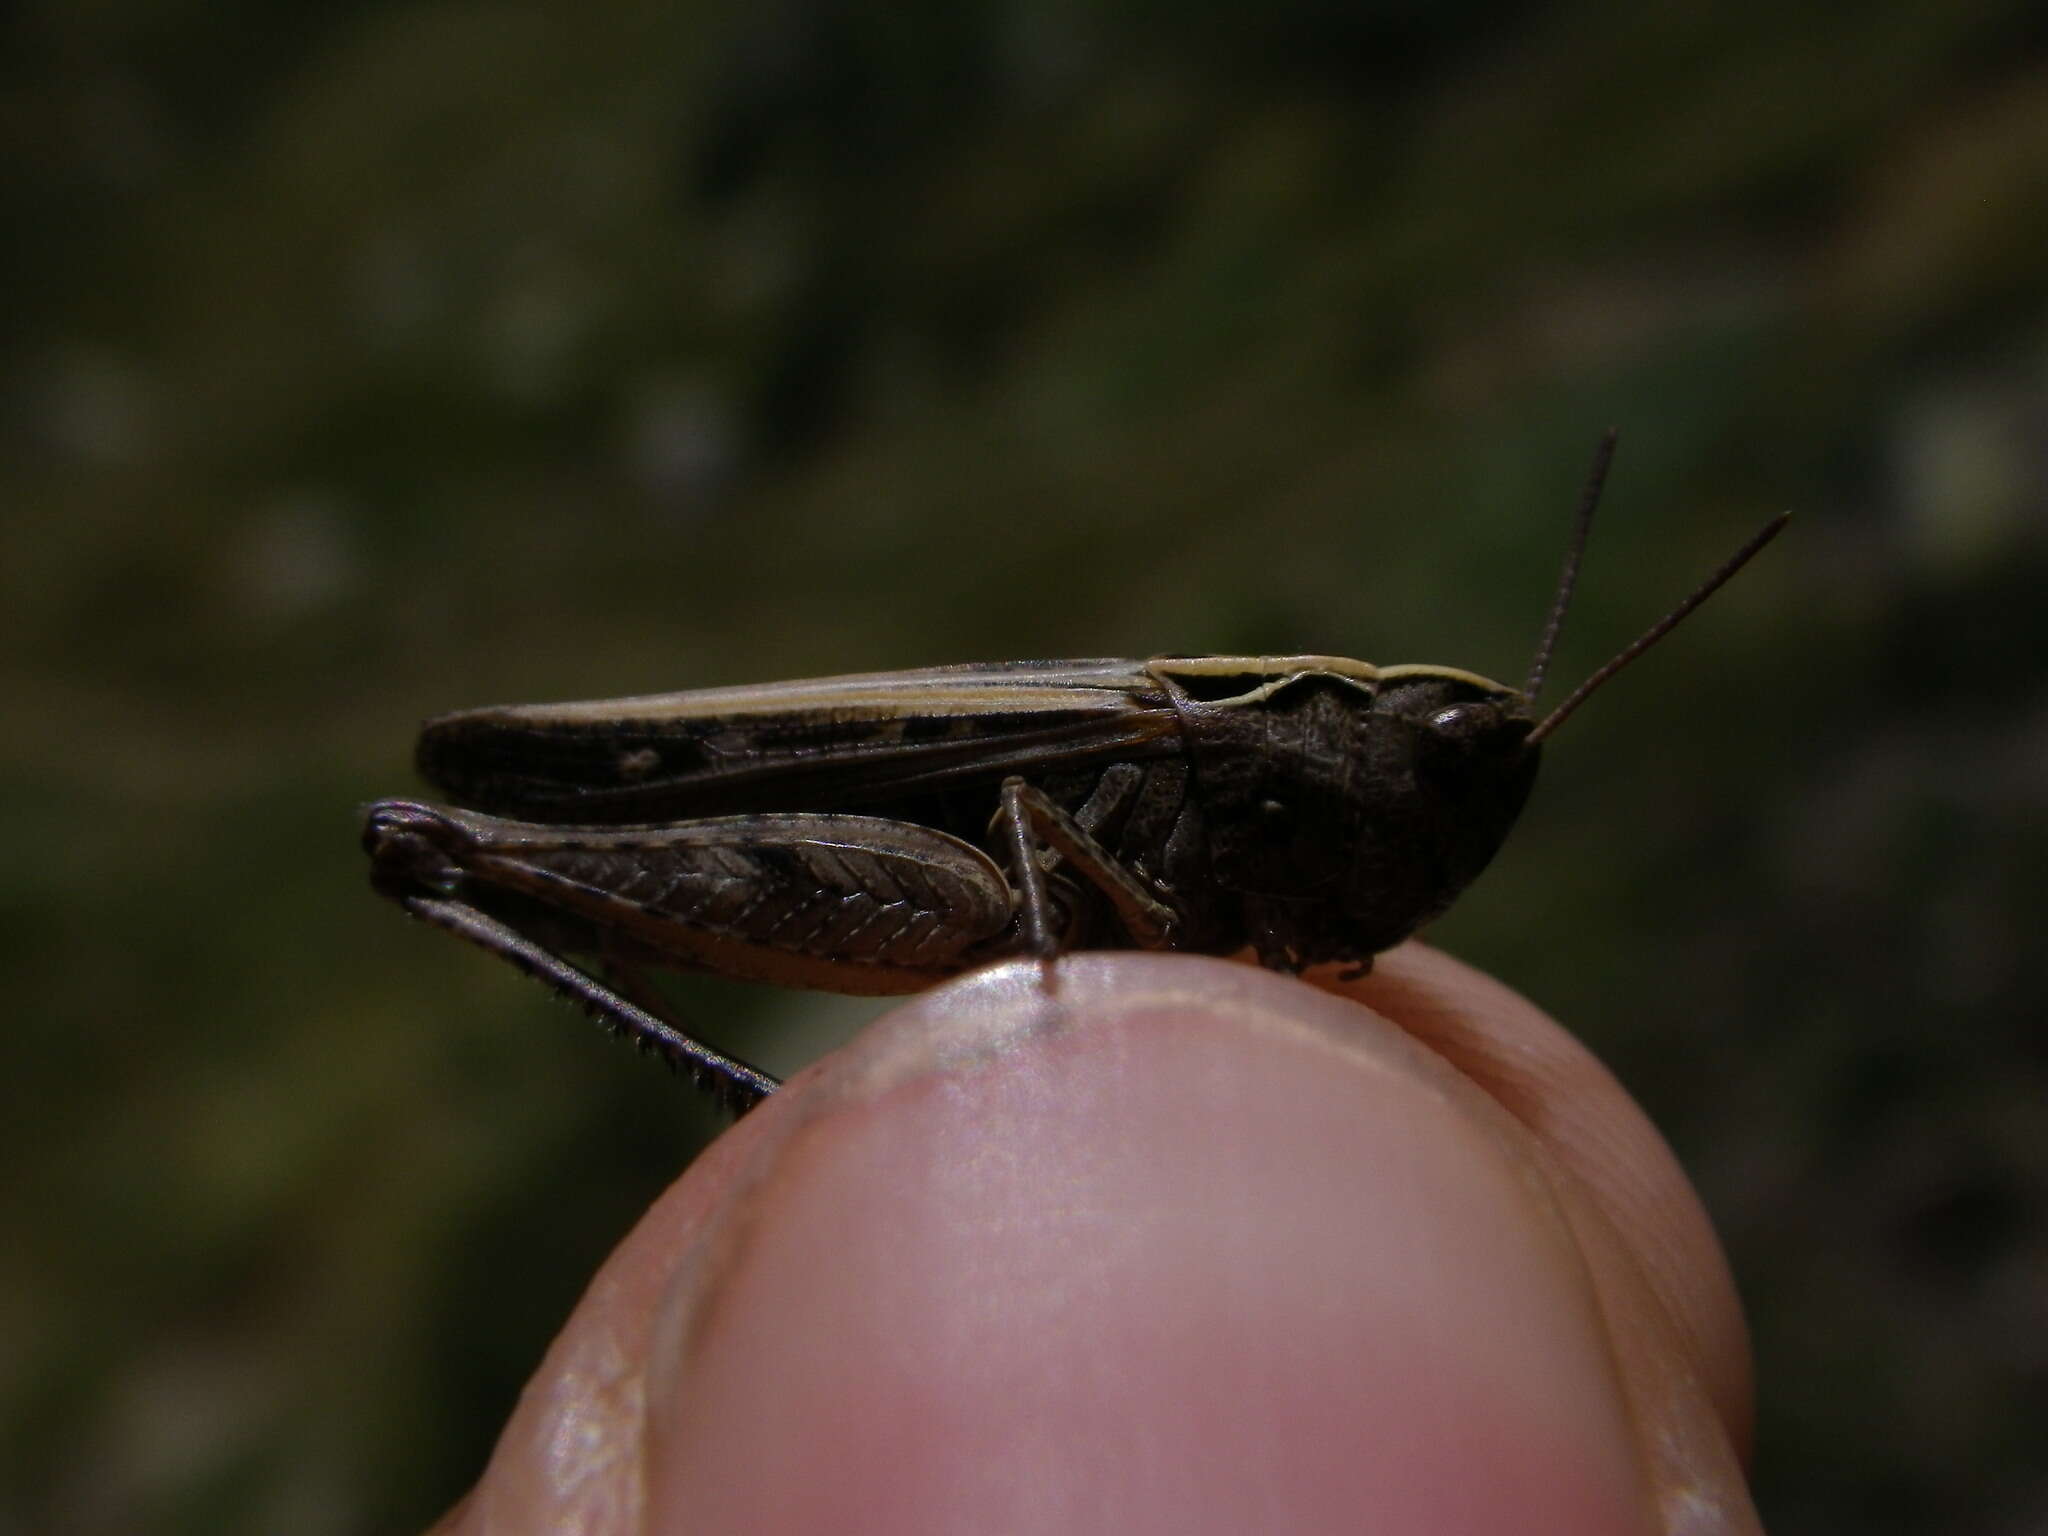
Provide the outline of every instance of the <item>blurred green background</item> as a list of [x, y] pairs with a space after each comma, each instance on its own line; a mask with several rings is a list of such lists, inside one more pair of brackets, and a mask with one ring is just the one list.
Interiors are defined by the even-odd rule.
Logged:
[[[1563, 732], [1518, 837], [1435, 937], [1550, 1007], [1609, 1059], [1670, 1134], [1720, 1222], [1753, 1316], [1761, 1377], [1758, 1497], [1774, 1532], [2048, 1532], [2048, 1060], [2033, 939], [2048, 858], [2048, 15], [2035, 3], [1740, 4], [790, 0], [763, 5], [26, 3], [0, 22], [0, 435], [1, 935], [9, 1004], [0, 1087], [0, 1531], [357, 1533], [423, 1523], [473, 1478], [519, 1385], [596, 1263], [716, 1126], [674, 1082], [493, 962], [406, 921], [365, 889], [356, 807], [410, 791], [414, 723], [440, 709], [1011, 656], [1298, 648], [1522, 675], [1584, 464], [1610, 422], [1623, 445], [1557, 680], [1583, 676], [1773, 511], [1796, 508], [1795, 531], [1679, 637]], [[866, 1005], [705, 984], [688, 1005], [743, 1053], [787, 1070], [869, 1015]]]

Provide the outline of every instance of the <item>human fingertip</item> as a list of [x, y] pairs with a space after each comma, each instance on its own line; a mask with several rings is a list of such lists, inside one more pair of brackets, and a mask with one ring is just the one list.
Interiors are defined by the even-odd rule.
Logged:
[[676, 1270], [649, 1362], [648, 1508], [673, 1506], [704, 1528], [845, 1529], [849, 1511], [877, 1530], [1205, 1530], [1357, 1528], [1593, 1533], [1657, 1528], [1597, 1295], [1543, 1177], [1499, 1108], [1396, 1028], [1350, 1003], [1238, 965], [1125, 955], [1062, 962], [1049, 989], [1036, 966], [1005, 967], [919, 998], [806, 1083], [755, 1141]]

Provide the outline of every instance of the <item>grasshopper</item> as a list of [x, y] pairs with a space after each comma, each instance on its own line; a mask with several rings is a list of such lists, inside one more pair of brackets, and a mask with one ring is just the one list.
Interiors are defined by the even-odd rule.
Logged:
[[1174, 656], [964, 665], [586, 702], [471, 709], [426, 722], [416, 765], [456, 806], [387, 799], [368, 807], [364, 838], [377, 888], [419, 918], [458, 934], [551, 985], [742, 1112], [778, 1087], [776, 1079], [705, 1045], [669, 1016], [644, 974], [657, 966], [850, 993], [906, 993], [992, 960], [1093, 946], [1255, 955], [1285, 973], [1334, 961], [1362, 974], [1374, 957], [1444, 911], [1493, 858], [1530, 793], [1544, 740], [1599, 687], [1668, 633], [1784, 528], [1785, 515], [1767, 524], [1682, 602], [1542, 717], [1534, 709], [1567, 609], [1615, 441], [1609, 432], [1594, 459], [1528, 679], [1517, 689], [1453, 666], [1377, 665], [1330, 656]]

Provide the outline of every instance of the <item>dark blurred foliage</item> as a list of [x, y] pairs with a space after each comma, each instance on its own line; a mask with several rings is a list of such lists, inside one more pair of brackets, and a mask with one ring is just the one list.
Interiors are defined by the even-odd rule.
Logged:
[[[1001, 656], [1304, 648], [1521, 675], [1584, 461], [1609, 422], [1624, 444], [1558, 677], [1597, 665], [1771, 511], [1797, 508], [1795, 531], [1661, 653], [1571, 724], [1504, 859], [1435, 934], [1579, 1028], [1663, 1123], [1712, 1204], [1751, 1307], [1762, 1378], [1758, 1496], [1776, 1532], [2048, 1530], [2048, 1057], [2033, 933], [2048, 865], [2048, 23], [2018, 0], [1732, 5], [771, 0], [767, 5], [42, 4], [9, 7], [0, 44], [0, 431], [2, 435], [0, 929], [11, 1005], [0, 1090], [8, 1239], [0, 1248], [0, 1527], [71, 1532], [372, 1531], [423, 1522], [473, 1477], [522, 1378], [606, 1249], [716, 1126], [671, 1081], [489, 961], [408, 923], [364, 889], [354, 807], [408, 789], [411, 726], [433, 710]], [[687, 1004], [738, 1049], [786, 1069], [866, 1015], [836, 1001], [706, 985]]]

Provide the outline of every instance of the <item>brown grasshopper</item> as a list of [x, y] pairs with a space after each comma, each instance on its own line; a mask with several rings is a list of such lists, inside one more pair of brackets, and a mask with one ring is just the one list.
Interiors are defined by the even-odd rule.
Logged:
[[[1342, 962], [1357, 971], [1446, 909], [1496, 854], [1531, 790], [1543, 741], [1596, 689], [1676, 626], [1784, 528], [1784, 515], [1766, 525], [1670, 613], [1539, 719], [1533, 708], [1561, 628], [1614, 444], [1608, 433], [1594, 462], [1529, 676], [1517, 689], [1452, 666], [1376, 665], [1328, 656], [1180, 656], [966, 665], [588, 702], [472, 709], [427, 721], [417, 745], [417, 768], [461, 809], [390, 799], [369, 807], [364, 835], [375, 886], [407, 909], [541, 978], [742, 1112], [778, 1086], [774, 1078], [704, 1045], [669, 1017], [642, 972], [658, 966], [849, 993], [904, 994], [999, 957], [1097, 947], [1255, 954], [1276, 971]], [[591, 956], [605, 981], [564, 956]]]

